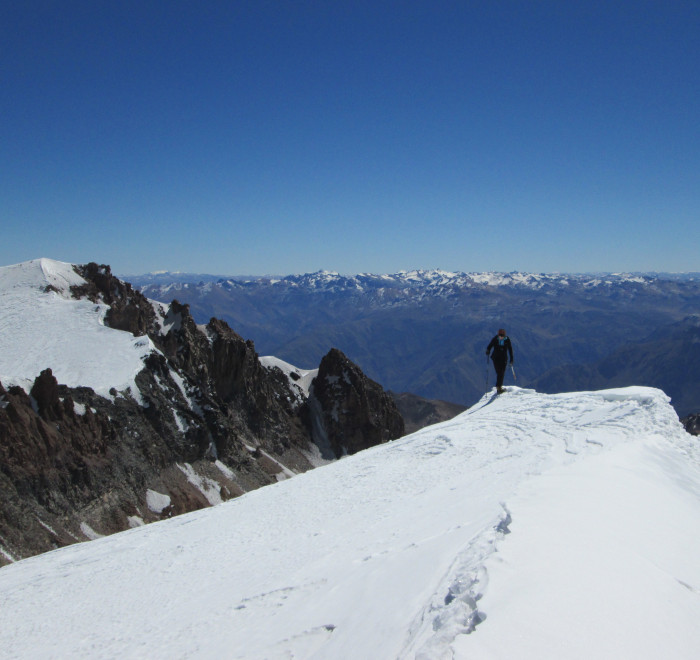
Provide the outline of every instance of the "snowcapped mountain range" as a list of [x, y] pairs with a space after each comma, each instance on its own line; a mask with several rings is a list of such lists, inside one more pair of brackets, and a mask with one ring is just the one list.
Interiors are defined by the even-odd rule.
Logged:
[[513, 387], [499, 398], [487, 393], [476, 406], [454, 419], [202, 511], [32, 558], [0, 569], [4, 624], [0, 628], [0, 658], [70, 657], [74, 658], [173, 657], [402, 659], [411, 660], [519, 658], [525, 660], [616, 658], [692, 660], [700, 653], [700, 536], [700, 452], [696, 441], [683, 430], [662, 391], [643, 388], [547, 395]]
[[334, 271], [325, 271], [287, 276], [227, 277], [202, 274], [173, 273], [165, 271], [143, 275], [127, 275], [123, 277], [139, 287], [176, 286], [180, 284], [223, 287], [248, 286], [260, 285], [282, 287], [295, 287], [319, 291], [374, 291], [388, 289], [406, 289], [448, 292], [452, 289], [460, 289], [484, 286], [489, 287], [503, 286], [535, 289], [578, 286], [585, 288], [631, 284], [651, 285], [660, 280], [700, 281], [700, 273], [687, 273], [669, 274], [647, 273], [540, 274], [517, 272], [503, 273], [493, 272], [469, 273], [429, 269], [423, 270], [400, 271], [392, 274], [377, 274], [365, 273], [354, 275], [342, 275]]
[[641, 384], [663, 388], [681, 416], [700, 411], [700, 382], [693, 376], [700, 368], [700, 277], [696, 274], [597, 274], [457, 273], [438, 270], [416, 270], [387, 275], [341, 275], [328, 271], [283, 277], [200, 279], [162, 273], [155, 282], [149, 276], [130, 278], [149, 298], [166, 302], [176, 299], [189, 305], [194, 318], [202, 323], [215, 315], [255, 342], [260, 351], [299, 366], [315, 365], [330, 344], [339, 348], [371, 377], [395, 392], [411, 392], [426, 398], [471, 405], [478, 400], [487, 385], [483, 357], [485, 347], [500, 326], [506, 328], [515, 348], [519, 384], [550, 392]]

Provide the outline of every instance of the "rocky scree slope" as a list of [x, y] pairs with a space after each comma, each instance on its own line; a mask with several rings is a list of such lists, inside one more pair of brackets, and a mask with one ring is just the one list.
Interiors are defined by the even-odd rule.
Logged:
[[[28, 394], [19, 384], [0, 388], [0, 565], [69, 544], [212, 505], [316, 466], [320, 452], [313, 443], [312, 426], [322, 433], [327, 423], [339, 455], [403, 435], [403, 421], [395, 406], [376, 383], [370, 383], [357, 366], [333, 352], [333, 364], [353, 375], [347, 390], [332, 389], [323, 378], [314, 386], [314, 405], [310, 406], [301, 390], [279, 368], [262, 366], [252, 342], [244, 340], [224, 322], [213, 318], [205, 325], [196, 325], [187, 305], [154, 303], [112, 274], [108, 266], [92, 263], [73, 267], [83, 281], [66, 292], [49, 285], [39, 295], [63, 295], [107, 306], [103, 325], [152, 341], [155, 349], [146, 354], [133, 387], [101, 397], [91, 387], [60, 385], [49, 367], [36, 377]], [[343, 425], [334, 424], [333, 410], [343, 409]], [[47, 332], [60, 332], [62, 328], [47, 328]]]

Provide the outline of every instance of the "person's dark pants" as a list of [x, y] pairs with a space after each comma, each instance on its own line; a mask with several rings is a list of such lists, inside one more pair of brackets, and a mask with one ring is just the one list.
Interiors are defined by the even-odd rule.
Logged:
[[498, 389], [502, 388], [507, 364], [507, 362], [493, 361], [497, 377], [496, 386]]

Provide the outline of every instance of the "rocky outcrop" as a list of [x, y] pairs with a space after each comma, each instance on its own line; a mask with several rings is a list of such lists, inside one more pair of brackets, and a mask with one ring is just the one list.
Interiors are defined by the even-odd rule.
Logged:
[[379, 385], [370, 379], [338, 349], [332, 349], [322, 360], [316, 377], [313, 381], [307, 406], [307, 418], [312, 429], [313, 438], [326, 458], [337, 458], [400, 437], [404, 434], [404, 422], [391, 396]]
[[11, 387], [7, 392], [0, 384], [0, 491], [3, 505], [0, 509], [0, 542], [4, 549], [0, 559], [17, 558], [74, 542], [81, 537], [79, 520], [71, 520], [73, 513], [95, 499], [95, 494], [104, 495], [95, 484], [110, 463], [109, 452], [117, 439], [116, 429], [105, 416], [97, 414], [90, 407], [81, 415], [77, 415], [72, 397], [64, 390], [64, 397], [59, 396], [59, 387], [49, 370], [45, 370], [35, 381], [31, 397], [18, 387]]
[[[211, 451], [217, 456], [224, 458], [228, 456], [232, 447], [246, 442], [258, 446], [290, 461], [296, 469], [308, 469], [310, 465], [300, 452], [306, 449], [310, 438], [300, 421], [288, 381], [279, 370], [269, 370], [262, 367], [252, 341], [244, 340], [223, 321], [213, 319], [205, 326], [197, 326], [189, 313], [189, 307], [174, 301], [168, 313], [172, 326], [166, 335], [153, 336], [154, 343], [160, 348], [167, 363], [160, 366], [162, 373], [172, 369], [186, 377], [189, 396], [194, 397], [206, 416], [212, 417], [208, 426], [213, 427]], [[226, 424], [221, 425], [211, 411], [225, 411]]]
[[101, 302], [109, 306], [105, 320], [106, 325], [112, 328], [126, 331], [132, 333], [135, 337], [157, 332], [156, 312], [152, 304], [139, 292], [134, 290], [130, 284], [122, 281], [112, 275], [110, 265], [99, 265], [93, 262], [86, 265], [75, 266], [75, 271], [87, 281], [86, 285], [70, 287], [74, 298], [86, 298], [96, 303]]
[[400, 415], [380, 386], [369, 380], [337, 350], [323, 360], [315, 403], [321, 414], [315, 418], [291, 382], [279, 368], [263, 368], [252, 342], [244, 340], [224, 322], [213, 318], [207, 325], [196, 325], [187, 306], [174, 301], [168, 306], [153, 303], [113, 276], [108, 266], [89, 265], [75, 268], [87, 283], [71, 289], [73, 295], [107, 306], [104, 324], [139, 335], [146, 335], [155, 348], [144, 360], [144, 368], [135, 378], [136, 391], [112, 392], [108, 399], [85, 387], [69, 388], [58, 383], [49, 368], [37, 377], [28, 394], [19, 387], [0, 388], [0, 565], [41, 552], [215, 504], [314, 467], [311, 424], [321, 420], [335, 448], [333, 456], [351, 453], [401, 435], [403, 427]]
[[691, 434], [696, 436], [700, 435], [700, 413], [696, 414], [693, 414], [686, 417], [681, 420], [687, 432]]

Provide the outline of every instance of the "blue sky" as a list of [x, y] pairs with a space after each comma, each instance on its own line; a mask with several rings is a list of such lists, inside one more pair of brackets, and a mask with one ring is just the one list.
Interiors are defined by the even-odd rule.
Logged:
[[424, 268], [472, 271], [700, 271], [700, 2], [430, 1], [317, 2], [53, 1], [25, 0], [0, 6], [0, 265], [45, 256], [64, 261], [110, 263], [116, 273], [133, 274], [162, 269], [223, 274], [284, 274], [328, 269], [348, 273]]

